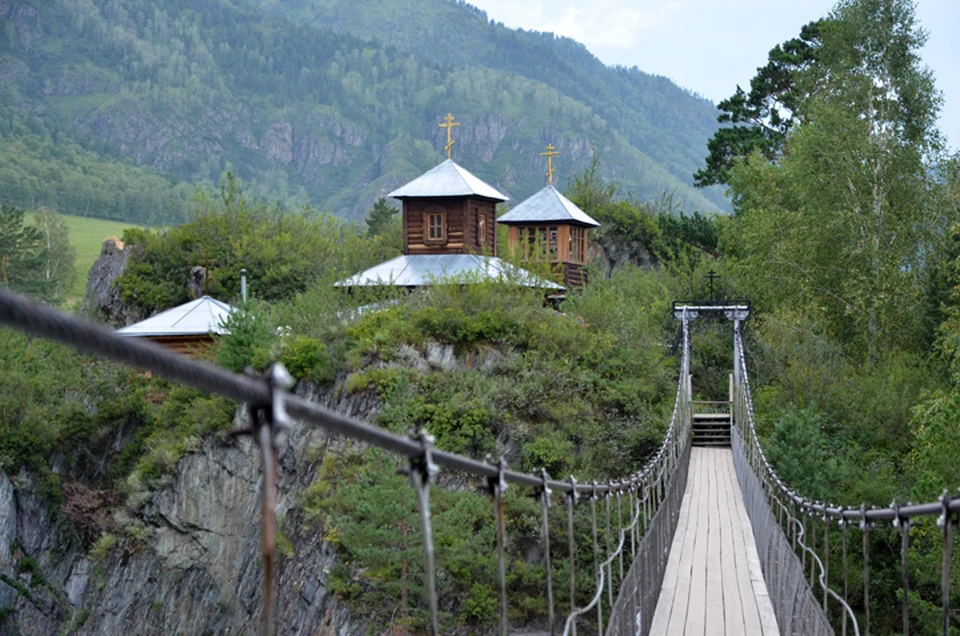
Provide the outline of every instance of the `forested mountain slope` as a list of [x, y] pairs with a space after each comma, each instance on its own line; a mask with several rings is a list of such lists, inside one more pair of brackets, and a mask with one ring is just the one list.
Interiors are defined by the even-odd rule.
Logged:
[[[71, 194], [82, 191], [83, 175], [107, 171], [128, 176], [125, 188], [142, 178], [144, 196], [170, 201], [171, 221], [179, 221], [184, 194], [177, 182], [215, 183], [226, 168], [243, 178], [254, 193], [289, 203], [306, 203], [358, 219], [376, 198], [439, 161], [442, 131], [435, 124], [450, 111], [462, 122], [455, 151], [457, 160], [519, 200], [543, 185], [540, 151], [550, 141], [563, 153], [567, 175], [586, 166], [595, 147], [609, 176], [640, 198], [653, 198], [668, 190], [687, 210], [714, 210], [718, 201], [687, 185], [714, 125], [714, 107], [664, 80], [633, 71], [605, 68], [580, 45], [548, 35], [517, 32], [490, 23], [475, 9], [443, 0], [425, 4], [405, 21], [406, 37], [383, 30], [395, 14], [409, 10], [401, 1], [351, 3], [346, 17], [326, 16], [323, 3], [272, 3], [264, 10], [245, 0], [52, 0], [10, 0], [0, 3], [0, 73], [5, 87], [0, 102], [0, 197], [16, 190], [16, 204], [53, 204], [70, 214], [70, 195], [50, 202], [54, 187]], [[124, 203], [94, 202], [95, 215], [157, 223], [165, 219], [144, 218], [143, 205], [131, 198]], [[424, 37], [444, 41], [441, 47], [419, 55]], [[43, 179], [36, 179], [37, 165], [59, 167]], [[447, 16], [441, 36], [431, 11]], [[452, 53], [464, 42], [479, 53]], [[109, 192], [111, 184], [103, 180], [92, 191]], [[365, 38], [378, 35], [393, 44]]]
[[[487, 18], [486, 13], [460, 0], [392, 0], [388, 2], [325, 0], [249, 0], [258, 4], [271, 14], [290, 18], [299, 23], [377, 38], [400, 49], [414, 52], [422, 57], [457, 66], [486, 67], [536, 80], [589, 107], [633, 145], [658, 162], [686, 184], [704, 159], [704, 142], [716, 129], [716, 108], [708, 101], [693, 95], [666, 78], [645, 73], [637, 68], [607, 67], [578, 42], [551, 34], [512, 29]], [[718, 189], [707, 193], [726, 206]]]

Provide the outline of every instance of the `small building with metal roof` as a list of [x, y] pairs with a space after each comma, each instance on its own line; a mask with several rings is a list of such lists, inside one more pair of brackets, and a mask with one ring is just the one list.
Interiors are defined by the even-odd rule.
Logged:
[[601, 225], [552, 186], [548, 185], [499, 218], [497, 222], [509, 226], [508, 241], [510, 251], [525, 260], [552, 262], [561, 270], [567, 287], [582, 287], [586, 282], [586, 273], [583, 268], [587, 261], [587, 251], [588, 245], [587, 230]]
[[459, 282], [464, 283], [499, 280], [552, 291], [564, 291], [563, 287], [497, 258], [496, 205], [510, 199], [449, 158], [454, 142], [451, 135], [452, 128], [459, 126], [450, 114], [439, 127], [447, 129], [447, 160], [387, 195], [402, 202], [403, 255], [334, 284], [341, 288], [380, 286], [384, 285], [411, 288], [439, 282]]
[[563, 287], [495, 257], [471, 254], [441, 254], [437, 255], [403, 255], [336, 283], [336, 287], [355, 287], [390, 286], [412, 288], [439, 283], [465, 284], [492, 281], [513, 283], [517, 285], [555, 291], [563, 291]]
[[392, 192], [388, 196], [402, 201], [403, 229], [403, 254], [462, 254], [466, 253], [495, 254], [497, 250], [495, 224], [497, 203], [508, 201], [507, 197], [457, 164], [452, 159], [448, 159], [412, 181]]
[[191, 355], [212, 345], [216, 336], [228, 333], [222, 326], [229, 315], [238, 309], [209, 296], [203, 296], [197, 299], [170, 309], [137, 323], [119, 329], [116, 333], [121, 336], [146, 338], [177, 352]]

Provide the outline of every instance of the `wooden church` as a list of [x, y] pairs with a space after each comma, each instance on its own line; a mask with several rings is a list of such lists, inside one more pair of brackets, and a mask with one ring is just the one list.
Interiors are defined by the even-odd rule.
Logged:
[[411, 182], [391, 193], [390, 197], [401, 200], [403, 205], [403, 254], [496, 254], [496, 205], [509, 199], [470, 173], [450, 159], [442, 163]]
[[508, 239], [510, 251], [526, 260], [552, 263], [562, 275], [566, 288], [579, 288], [585, 285], [588, 242], [587, 231], [591, 228], [600, 226], [597, 222], [553, 187], [553, 157], [558, 155], [551, 143], [541, 155], [548, 158], [547, 186], [518, 205], [497, 221], [508, 226]]
[[497, 257], [496, 206], [508, 200], [506, 196], [453, 161], [450, 154], [454, 143], [450, 130], [458, 125], [449, 114], [440, 126], [447, 129], [447, 160], [387, 196], [402, 201], [403, 255], [334, 284], [342, 288], [367, 287], [387, 285], [412, 288], [437, 282], [474, 282], [486, 280], [511, 280], [521, 285], [548, 290], [552, 292], [563, 291], [563, 287], [503, 261]]

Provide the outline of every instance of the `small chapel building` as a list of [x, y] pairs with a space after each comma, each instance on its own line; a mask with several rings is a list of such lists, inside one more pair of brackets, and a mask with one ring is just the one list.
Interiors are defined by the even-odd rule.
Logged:
[[155, 315], [140, 322], [119, 329], [115, 332], [121, 336], [147, 339], [177, 353], [193, 356], [209, 351], [215, 343], [218, 336], [228, 333], [223, 325], [236, 308], [209, 296], [206, 295]]
[[521, 285], [557, 292], [564, 290], [562, 286], [534, 275], [497, 258], [496, 206], [509, 198], [456, 163], [449, 157], [453, 142], [449, 130], [457, 125], [450, 114], [441, 126], [447, 128], [447, 160], [387, 195], [402, 202], [403, 255], [334, 284], [342, 288], [390, 286], [413, 288], [437, 282], [475, 282], [487, 280], [509, 280]]
[[524, 260], [552, 263], [561, 271], [566, 288], [582, 288], [587, 282], [585, 266], [587, 262], [588, 244], [587, 230], [601, 225], [552, 186], [553, 169], [552, 158], [558, 155], [551, 143], [541, 155], [548, 157], [548, 185], [499, 218], [498, 222], [508, 226], [508, 242], [510, 251]]

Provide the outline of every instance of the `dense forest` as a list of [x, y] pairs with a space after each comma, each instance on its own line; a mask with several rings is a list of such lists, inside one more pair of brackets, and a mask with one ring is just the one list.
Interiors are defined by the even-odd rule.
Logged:
[[[0, 100], [0, 131], [4, 141], [0, 165], [0, 192], [11, 205], [52, 207], [69, 214], [108, 217], [144, 223], [183, 222], [188, 196], [183, 183], [215, 185], [226, 169], [247, 181], [249, 193], [291, 208], [304, 204], [358, 220], [376, 199], [439, 161], [440, 117], [452, 111], [460, 121], [456, 159], [520, 201], [543, 185], [539, 152], [550, 141], [564, 154], [568, 175], [585, 167], [595, 152], [625, 189], [644, 199], [671, 192], [684, 211], [713, 211], [724, 202], [716, 190], [705, 194], [692, 188], [690, 175], [702, 162], [700, 149], [716, 128], [714, 106], [664, 80], [632, 70], [606, 68], [576, 43], [546, 35], [515, 32], [489, 23], [468, 6], [443, 1], [435, 8], [450, 19], [451, 41], [469, 40], [488, 53], [471, 60], [426, 54], [416, 42], [397, 43], [368, 38], [384, 34], [357, 18], [348, 29], [330, 30], [340, 22], [319, 18], [297, 25], [293, 2], [270, 6], [270, 16], [251, 3], [174, 1], [121, 3], [107, 0], [44, 3], [18, 0], [0, 8], [0, 73], [6, 89]], [[369, 3], [372, 21], [380, 10], [404, 11], [404, 7]], [[424, 22], [407, 27], [432, 32], [432, 15], [423, 15]], [[63, 152], [50, 153], [51, 142]]]

